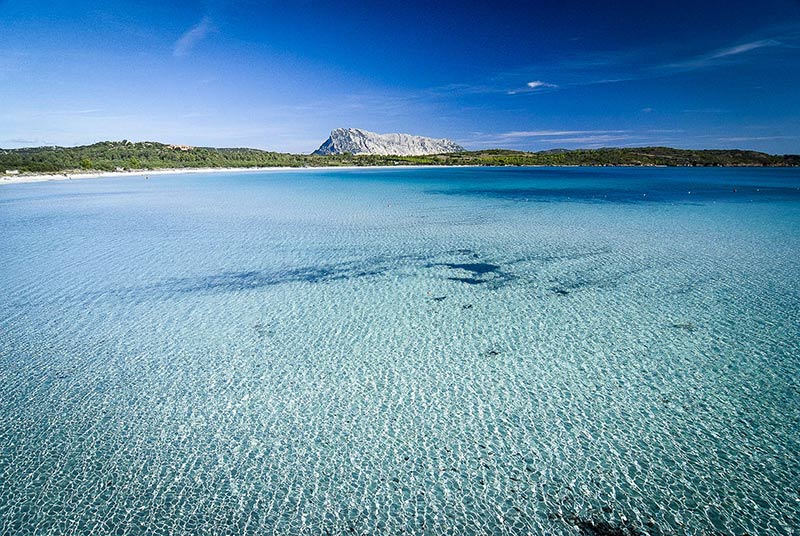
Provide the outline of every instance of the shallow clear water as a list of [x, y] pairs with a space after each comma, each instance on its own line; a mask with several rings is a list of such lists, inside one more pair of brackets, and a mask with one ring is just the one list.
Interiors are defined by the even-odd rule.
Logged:
[[632, 534], [795, 534], [800, 519], [800, 169], [463, 168], [241, 173], [70, 181], [0, 187], [0, 534], [601, 534], [603, 530]]

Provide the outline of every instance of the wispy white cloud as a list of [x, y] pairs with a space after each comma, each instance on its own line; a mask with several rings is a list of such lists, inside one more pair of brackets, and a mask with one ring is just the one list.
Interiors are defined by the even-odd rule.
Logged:
[[781, 42], [774, 39], [763, 39], [765, 40], [760, 40], [742, 44], [722, 49], [711, 55], [710, 58], [715, 59], [741, 54], [755, 49], [768, 47], [781, 46]]
[[785, 44], [776, 39], [762, 39], [715, 50], [708, 53], [684, 60], [666, 64], [662, 66], [663, 69], [672, 70], [695, 70], [716, 65], [725, 61], [729, 61], [734, 57], [759, 49], [780, 47]]
[[10, 139], [6, 139], [0, 140], [0, 146], [8, 148], [29, 147], [35, 146], [39, 146], [54, 145], [50, 142], [47, 142], [41, 139], [29, 138], [12, 138]]
[[536, 130], [532, 131], [511, 131], [498, 134], [500, 138], [510, 139], [523, 138], [550, 137], [555, 136], [571, 136], [621, 134], [627, 133], [627, 130]]
[[545, 148], [555, 145], [566, 146], [606, 144], [636, 139], [640, 137], [630, 130], [545, 130], [513, 131], [494, 133], [474, 132], [470, 137], [457, 140], [465, 146], [485, 148], [492, 147], [514, 148], [528, 150], [534, 147]]
[[687, 56], [679, 44], [654, 45], [623, 50], [582, 51], [546, 57], [541, 62], [522, 66], [514, 69], [492, 73], [483, 80], [471, 85], [453, 85], [449, 89], [457, 94], [473, 93], [514, 95], [566, 90], [579, 87], [620, 83], [665, 78], [688, 72], [717, 66], [744, 63], [751, 61], [780, 58], [780, 53], [800, 49], [800, 25], [793, 24], [783, 27], [773, 27], [734, 43], [721, 43], [718, 47], [699, 52], [693, 56]]
[[551, 89], [552, 90], [560, 87], [556, 84], [550, 83], [539, 80], [535, 80], [533, 81], [527, 82], [526, 87], [522, 89], [515, 89], [507, 91], [507, 94], [511, 95], [515, 95], [521, 93], [527, 93]]
[[213, 30], [213, 26], [210, 17], [205, 16], [200, 22], [185, 32], [175, 43], [173, 49], [173, 56], [180, 57], [186, 56], [191, 53], [192, 49], [202, 40], [206, 38]]
[[634, 136], [626, 135], [606, 135], [592, 135], [573, 137], [547, 138], [543, 138], [539, 140], [541, 143], [558, 144], [602, 144], [606, 143], [632, 139]]
[[454, 94], [461, 95], [477, 95], [495, 93], [503, 93], [504, 91], [500, 88], [485, 84], [452, 83], [444, 85], [430, 88], [426, 91], [432, 95], [450, 95]]
[[555, 88], [559, 87], [555, 84], [545, 82], [538, 80], [535, 81], [527, 82], [527, 86], [532, 89], [547, 88]]
[[723, 141], [732, 141], [734, 142], [743, 141], [775, 140], [792, 139], [798, 139], [799, 136], [787, 136], [779, 135], [777, 136], [739, 136], [717, 137], [716, 139]]
[[569, 149], [582, 148], [592, 149], [606, 147], [640, 147], [663, 146], [691, 148], [730, 147], [742, 148], [738, 144], [744, 144], [752, 148], [757, 148], [754, 144], [787, 140], [799, 140], [800, 136], [778, 133], [766, 135], [747, 135], [747, 133], [724, 135], [710, 133], [698, 135], [682, 129], [606, 130], [554, 130], [515, 131], [490, 133], [484, 132], [471, 132], [469, 136], [458, 139], [459, 143], [471, 149], [502, 148], [529, 151], [536, 151], [555, 148], [565, 148]]

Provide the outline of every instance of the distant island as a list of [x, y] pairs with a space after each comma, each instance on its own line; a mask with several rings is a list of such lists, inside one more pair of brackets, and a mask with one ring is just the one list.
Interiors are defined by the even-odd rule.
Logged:
[[356, 144], [362, 154], [355, 154], [345, 149], [353, 139], [354, 132], [372, 134], [358, 129], [337, 129], [332, 134], [342, 135], [335, 140], [330, 138], [314, 154], [292, 154], [245, 148], [217, 148], [167, 144], [154, 142], [106, 141], [84, 146], [68, 147], [53, 146], [13, 149], [0, 149], [0, 175], [65, 173], [142, 171], [166, 169], [282, 167], [372, 166], [432, 165], [441, 166], [732, 166], [777, 167], [800, 166], [800, 155], [773, 155], [761, 152], [741, 150], [693, 150], [658, 147], [581, 149], [571, 150], [562, 149], [532, 152], [499, 149], [467, 151], [451, 141], [411, 136], [385, 139], [387, 135], [378, 135], [381, 146], [376, 150], [382, 152], [403, 143], [408, 151], [438, 149], [437, 154], [377, 154], [369, 152], [376, 139], [361, 138]]
[[451, 140], [445, 139], [440, 139], [401, 133], [379, 134], [355, 128], [337, 128], [332, 131], [328, 139], [312, 154], [317, 155], [333, 155], [350, 153], [356, 155], [368, 154], [375, 155], [416, 156], [461, 152], [465, 152], [464, 148]]

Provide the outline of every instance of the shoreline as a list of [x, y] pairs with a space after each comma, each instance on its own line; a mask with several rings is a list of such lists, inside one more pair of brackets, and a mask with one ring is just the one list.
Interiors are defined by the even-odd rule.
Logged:
[[134, 177], [148, 177], [152, 175], [168, 175], [214, 173], [249, 172], [299, 171], [320, 170], [346, 170], [369, 169], [409, 169], [455, 167], [475, 167], [471, 166], [412, 165], [376, 165], [374, 166], [304, 166], [300, 167], [284, 166], [258, 167], [247, 167], [239, 168], [235, 167], [195, 168], [170, 168], [151, 170], [116, 171], [111, 172], [101, 171], [90, 172], [37, 174], [0, 175], [0, 184], [17, 184], [105, 178]]
[[565, 168], [580, 167], [632, 167], [641, 168], [698, 167], [716, 167], [725, 168], [730, 167], [779, 168], [795, 166], [758, 166], [742, 165], [720, 166], [670, 166], [657, 164], [639, 165], [578, 165], [574, 164], [552, 165], [530, 164], [517, 166], [513, 165], [498, 166], [488, 165], [447, 165], [425, 164], [410, 164], [408, 165], [381, 165], [317, 166], [299, 166], [233, 167], [193, 168], [167, 168], [152, 170], [68, 172], [8, 175], [0, 174], [0, 185], [20, 184], [89, 179], [132, 177], [148, 177], [152, 175], [170, 175], [215, 173], [260, 172], [308, 171], [318, 170], [322, 171], [343, 170], [374, 169], [426, 169], [488, 167], [528, 167], [532, 168], [549, 167], [561, 167]]

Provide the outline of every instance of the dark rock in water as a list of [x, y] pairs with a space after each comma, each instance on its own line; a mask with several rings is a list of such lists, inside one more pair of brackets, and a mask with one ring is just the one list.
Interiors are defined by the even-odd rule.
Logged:
[[[554, 520], [559, 519], [572, 525], [578, 528], [581, 534], [585, 536], [644, 536], [645, 534], [632, 523], [623, 516], [621, 521], [616, 522], [612, 522], [597, 518], [596, 516], [588, 517], [582, 517], [575, 514], [548, 512], [547, 517]], [[606, 505], [601, 509], [606, 513], [610, 513], [613, 509]]]
[[444, 266], [453, 269], [465, 270], [477, 275], [482, 275], [499, 271], [500, 266], [488, 263], [445, 263]]
[[470, 277], [448, 277], [449, 280], [461, 282], [474, 285], [486, 283], [489, 281]]
[[577, 524], [582, 534], [593, 536], [627, 536], [625, 531], [621, 527], [605, 522], [597, 522], [590, 520], [580, 520]]
[[445, 263], [441, 265], [451, 269], [469, 272], [475, 276], [454, 276], [448, 277], [449, 280], [462, 282], [473, 285], [483, 284], [490, 281], [490, 279], [482, 279], [479, 277], [493, 273], [499, 273], [500, 266], [488, 263], [477, 262], [473, 263]]
[[583, 519], [577, 518], [573, 520], [583, 535], [590, 536], [641, 536], [643, 533], [633, 526], [627, 523], [613, 523], [597, 519]]

